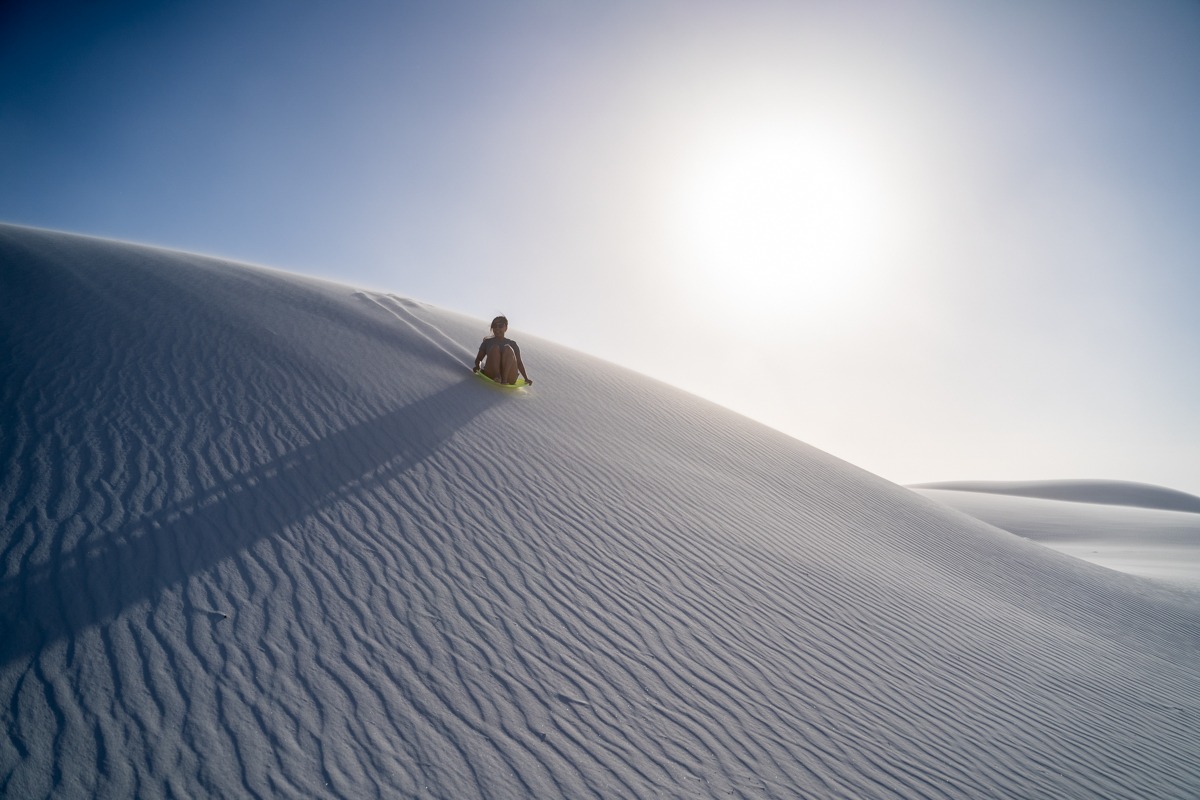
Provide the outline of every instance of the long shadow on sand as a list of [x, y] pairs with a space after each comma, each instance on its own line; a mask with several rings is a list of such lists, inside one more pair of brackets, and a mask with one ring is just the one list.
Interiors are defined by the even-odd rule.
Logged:
[[0, 665], [6, 665], [85, 628], [114, 618], [126, 607], [152, 597], [327, 506], [338, 498], [405, 472], [437, 452], [447, 439], [489, 408], [507, 399], [470, 378], [416, 402], [341, 430], [223, 482], [185, 502], [117, 524], [99, 537], [91, 536], [81, 546], [0, 582]]

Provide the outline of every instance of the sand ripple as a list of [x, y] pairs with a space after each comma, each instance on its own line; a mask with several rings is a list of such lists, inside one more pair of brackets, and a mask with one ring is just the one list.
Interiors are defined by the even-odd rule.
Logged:
[[0, 794], [11, 797], [472, 797], [1193, 798], [1200, 794], [1200, 605], [1195, 596], [1079, 562], [973, 521], [761, 426], [647, 379], [527, 336], [520, 337], [537, 386], [520, 396], [488, 390], [467, 372], [481, 323], [403, 299], [182, 254], [0, 226], [0, 414], [0, 692], [5, 734], [0, 740]]

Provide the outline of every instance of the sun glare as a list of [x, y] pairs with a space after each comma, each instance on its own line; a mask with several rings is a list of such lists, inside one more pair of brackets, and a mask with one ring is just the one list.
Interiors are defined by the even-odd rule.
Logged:
[[774, 125], [735, 131], [696, 148], [686, 159], [672, 204], [672, 250], [692, 296], [710, 308], [715, 302], [749, 322], [790, 317], [797, 311], [813, 322], [827, 323], [851, 312], [865, 296], [868, 283], [879, 278], [898, 217], [878, 166], [862, 143], [811, 127]]

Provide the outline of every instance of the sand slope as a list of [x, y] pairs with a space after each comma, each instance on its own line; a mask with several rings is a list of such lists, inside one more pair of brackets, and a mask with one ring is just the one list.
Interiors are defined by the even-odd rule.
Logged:
[[731, 413], [647, 379], [518, 332], [535, 387], [520, 393], [485, 386], [466, 371], [484, 324], [399, 298], [184, 254], [0, 226], [0, 508], [5, 509], [0, 537], [0, 794], [11, 797], [437, 797], [1194, 798], [1200, 791], [1200, 606], [1193, 595], [1081, 562], [988, 526]]

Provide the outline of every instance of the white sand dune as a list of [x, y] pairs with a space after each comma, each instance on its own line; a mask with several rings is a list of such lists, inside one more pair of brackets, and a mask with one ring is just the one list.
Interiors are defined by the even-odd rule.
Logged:
[[535, 387], [522, 393], [488, 387], [466, 370], [484, 323], [396, 297], [183, 254], [3, 225], [0, 229], [0, 506], [5, 510], [0, 538], [0, 794], [9, 797], [416, 797], [1197, 798], [1200, 789], [1200, 599], [1194, 594], [1082, 562], [981, 523], [746, 419], [638, 375], [518, 333]]
[[1110, 568], [1163, 581], [1200, 592], [1200, 513], [1188, 509], [1200, 506], [1200, 498], [1174, 490], [1142, 484], [1095, 480], [1017, 483], [967, 482], [948, 484], [923, 484], [912, 488], [919, 493], [997, 527], [1063, 552]]
[[1200, 513], [1200, 497], [1172, 489], [1148, 484], [1125, 481], [1091, 479], [1087, 480], [993, 481], [962, 481], [916, 484], [911, 488], [924, 489], [964, 491], [969, 492], [1008, 495], [1114, 506], [1128, 506], [1140, 508]]

